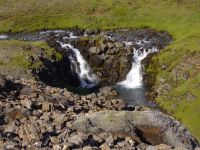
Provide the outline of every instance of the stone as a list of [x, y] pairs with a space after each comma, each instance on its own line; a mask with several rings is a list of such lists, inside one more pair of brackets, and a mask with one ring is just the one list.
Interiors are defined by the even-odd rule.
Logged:
[[84, 143], [82, 142], [88, 138], [87, 135], [84, 134], [80, 132], [78, 132], [78, 133], [74, 135], [69, 137], [68, 142], [70, 144], [81, 145], [81, 143]]
[[118, 48], [123, 48], [124, 46], [125, 45], [121, 42], [115, 42], [114, 45]]
[[16, 127], [15, 122], [10, 122], [12, 123], [7, 124], [4, 129], [4, 133], [5, 132], [15, 133], [17, 129], [17, 125]]
[[[161, 112], [150, 110], [143, 111], [102, 111], [89, 114], [84, 116], [80, 116], [73, 124], [73, 129], [86, 133], [95, 132], [95, 133], [104, 132], [123, 134], [133, 137], [135, 137], [137, 141], [139, 136], [138, 132], [143, 132], [143, 138], [151, 144], [154, 145], [159, 144], [164, 142], [169, 145], [175, 146], [180, 144], [185, 146], [187, 148], [191, 149], [193, 144], [198, 145], [197, 141], [193, 137], [181, 124], [181, 123], [173, 119], [168, 115], [164, 114]], [[106, 143], [112, 143], [112, 140], [107, 140], [112, 138], [110, 137], [106, 139]]]
[[94, 55], [90, 57], [89, 56], [89, 60], [90, 62], [92, 67], [101, 67], [103, 65], [104, 61], [105, 60], [101, 59], [98, 55]]
[[26, 107], [26, 108], [30, 109], [32, 105], [32, 101], [26, 98], [22, 100], [21, 101], [22, 106]]
[[123, 147], [125, 146], [125, 142], [123, 141], [121, 142], [119, 142], [117, 143], [118, 147], [122, 148]]
[[26, 122], [25, 124], [20, 126], [18, 130], [18, 132], [19, 138], [23, 139], [23, 145], [26, 145], [33, 144], [39, 141], [42, 135], [41, 134], [40, 128], [37, 124], [36, 122]]
[[182, 145], [178, 145], [173, 149], [176, 150], [189, 150], [189, 149]]
[[90, 47], [88, 51], [93, 54], [98, 54], [100, 51], [100, 49], [96, 47], [91, 47], [91, 49]]
[[108, 44], [108, 48], [110, 49], [114, 48], [114, 44], [111, 42], [106, 43]]
[[62, 150], [68, 150], [69, 149], [69, 145], [68, 144], [64, 144]]
[[33, 93], [29, 95], [29, 98], [37, 98], [38, 96], [38, 94], [37, 93]]
[[133, 146], [131, 147], [135, 146], [136, 142], [131, 138], [130, 137], [126, 137], [125, 140], [126, 142], [130, 144], [130, 146]]
[[150, 145], [146, 146], [145, 150], [156, 150], [158, 149], [154, 146], [148, 146]]
[[62, 147], [58, 145], [53, 145], [53, 150], [62, 150]]
[[51, 142], [54, 144], [59, 144], [60, 142], [59, 138], [55, 136], [51, 137], [50, 138]]
[[160, 67], [164, 70], [166, 70], [168, 66], [165, 64], [164, 64]]
[[110, 150], [110, 146], [109, 148], [108, 144], [104, 143], [104, 144], [100, 146], [101, 150]]
[[13, 108], [15, 109], [12, 109], [5, 114], [5, 118], [4, 118], [6, 122], [11, 122], [15, 120], [24, 118], [28, 116], [27, 111], [26, 110], [21, 108], [22, 109], [18, 108]]
[[168, 150], [172, 148], [173, 147], [165, 144], [162, 144], [154, 146], [158, 149], [156, 150]]
[[100, 136], [93, 135], [93, 139], [97, 142], [99, 143], [103, 143], [104, 141], [105, 140], [99, 137]]
[[46, 112], [51, 111], [52, 107], [52, 105], [48, 102], [43, 102], [42, 105], [42, 109], [45, 113], [46, 110]]
[[111, 134], [110, 136], [105, 139], [105, 141], [108, 145], [112, 145], [114, 141], [113, 137], [112, 136]]
[[86, 146], [82, 148], [84, 149], [82, 150], [93, 150], [91, 146]]
[[20, 92], [21, 95], [29, 95], [33, 93], [33, 89], [29, 87], [24, 87]]

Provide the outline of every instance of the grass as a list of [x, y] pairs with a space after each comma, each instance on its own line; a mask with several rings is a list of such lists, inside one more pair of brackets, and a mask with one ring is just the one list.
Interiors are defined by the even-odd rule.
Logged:
[[[197, 86], [200, 76], [200, 72], [197, 66], [199, 62], [195, 57], [200, 58], [200, 0], [116, 0], [46, 0], [0, 0], [0, 32], [27, 32], [46, 29], [62, 29], [78, 27], [83, 28], [108, 29], [127, 28], [139, 28], [150, 27], [162, 31], [166, 31], [170, 33], [174, 39], [172, 43], [160, 53], [153, 58], [154, 63], [149, 66], [151, 72], [156, 72], [156, 86], [160, 88], [163, 84], [159, 82], [159, 78], [164, 78], [172, 88], [165, 93], [160, 94], [156, 101], [160, 103], [160, 105], [184, 123], [194, 135], [196, 137], [200, 140], [200, 123], [199, 119], [200, 114], [199, 110], [200, 104], [200, 92]], [[195, 96], [195, 100], [191, 101], [188, 101], [186, 96], [183, 95], [189, 93]], [[185, 80], [182, 76], [182, 72], [189, 74], [189, 78]], [[191, 63], [187, 58], [190, 58], [196, 60], [196, 64]], [[165, 70], [161, 69], [162, 63], [169, 67]], [[175, 70], [179, 76], [178, 79], [172, 74]], [[156, 63], [157, 67], [156, 71], [152, 70]], [[0, 60], [0, 66], [5, 63]], [[23, 65], [27, 65], [23, 61], [21, 58]], [[8, 43], [12, 47], [13, 43]], [[0, 42], [0, 47], [2, 46]]]
[[[164, 92], [159, 95], [156, 100], [160, 105], [162, 107], [166, 110], [171, 114], [184, 123], [198, 140], [200, 140], [200, 120], [198, 119], [200, 115], [200, 87], [198, 87], [200, 83], [200, 66], [199, 68], [200, 62], [200, 36], [199, 31], [185, 37], [180, 40], [175, 41], [152, 59], [154, 63], [147, 68], [147, 72], [154, 73], [155, 70], [151, 69], [157, 67], [156, 72], [157, 74], [155, 83], [156, 87], [163, 87], [164, 83], [159, 82], [161, 78], [165, 80], [167, 84], [171, 88], [166, 92], [168, 93]], [[164, 64], [168, 66], [166, 70], [164, 70], [160, 67]], [[184, 78], [184, 74], [189, 74], [187, 79]], [[187, 95], [193, 96], [189, 99]]]
[[[56, 49], [51, 48], [44, 42], [29, 42], [13, 40], [9, 40], [11, 41], [0, 41], [0, 72], [2, 73], [12, 75], [10, 76], [21, 77], [32, 78], [32, 75], [26, 70], [30, 69], [34, 69], [38, 68], [42, 66], [42, 62], [39, 60], [37, 60], [32, 64], [30, 60], [29, 59], [30, 56], [33, 56], [37, 54], [42, 52], [46, 58], [51, 58], [52, 54], [55, 54], [56, 58], [56, 61], [58, 61], [62, 59], [62, 55], [59, 53], [54, 50]], [[43, 49], [44, 51], [40, 50]]]

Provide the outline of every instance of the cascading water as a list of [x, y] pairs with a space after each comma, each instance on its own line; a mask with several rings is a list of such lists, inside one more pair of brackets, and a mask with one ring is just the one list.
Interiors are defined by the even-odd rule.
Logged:
[[0, 35], [0, 40], [4, 40], [8, 39], [8, 36], [6, 35]]
[[[78, 66], [77, 65], [73, 65], [75, 66], [80, 67], [75, 69], [77, 74], [78, 74], [81, 84], [81, 87], [84, 88], [90, 88], [94, 87], [98, 84], [98, 80], [97, 76], [93, 73], [89, 65], [85, 60], [78, 49], [74, 48], [71, 44], [67, 43], [69, 44], [62, 43], [64, 42], [56, 41], [62, 46], [60, 47], [67, 49], [65, 50], [70, 49], [74, 52], [75, 56], [75, 58], [71, 56], [68, 57], [71, 59], [71, 63], [78, 63]], [[70, 32], [69, 37], [63, 37], [63, 39], [75, 39], [79, 37], [73, 35], [73, 33], [71, 33]]]
[[[104, 35], [112, 41], [123, 41], [126, 46], [132, 48], [133, 52], [133, 58], [132, 67], [130, 71], [127, 75], [125, 80], [118, 83], [115, 87], [119, 95], [119, 98], [126, 99], [127, 103], [133, 106], [139, 106], [143, 105], [152, 107], [156, 106], [154, 104], [146, 99], [145, 94], [146, 90], [143, 84], [143, 70], [142, 61], [151, 53], [157, 52], [159, 50], [154, 46], [158, 45], [157, 40], [149, 38], [151, 39], [148, 41], [142, 37], [146, 37], [146, 35], [142, 36], [135, 36], [128, 32], [125, 33], [125, 36], [121, 36], [124, 34], [112, 33], [108, 33], [106, 32], [101, 35]], [[74, 47], [71, 43], [78, 38], [82, 36], [90, 36], [86, 34], [83, 35], [79, 32], [73, 32], [61, 30], [56, 30], [54, 31], [46, 31], [33, 34], [29, 35], [25, 34], [3, 35], [0, 35], [0, 40], [12, 39], [34, 41], [45, 41], [49, 36], [54, 35], [61, 47], [66, 50], [69, 59], [71, 63], [71, 68], [72, 74], [75, 73], [79, 77], [80, 83], [81, 88], [91, 88], [97, 85], [99, 81], [96, 75], [92, 71], [90, 67], [81, 54], [79, 50]]]
[[143, 82], [143, 71], [141, 61], [145, 59], [148, 55], [148, 54], [153, 53], [158, 51], [158, 49], [154, 47], [151, 49], [149, 49], [147, 50], [142, 47], [138, 49], [134, 48], [133, 55], [133, 60], [132, 67], [130, 71], [127, 75], [125, 80], [119, 83], [118, 84], [127, 88], [138, 88], [142, 86]]
[[[150, 42], [144, 39], [142, 40], [137, 40], [134, 42], [124, 42], [127, 46], [129, 46], [133, 47], [133, 58], [132, 67], [130, 71], [127, 75], [125, 80], [123, 81], [122, 81], [115, 86], [115, 88], [119, 94], [119, 97], [125, 99], [128, 103], [129, 104], [135, 106], [139, 105], [139, 106], [143, 105], [147, 106], [156, 107], [156, 105], [152, 102], [148, 101], [145, 96], [145, 92], [146, 90], [144, 86], [143, 85], [143, 71], [142, 60], [144, 60], [149, 54], [157, 52], [159, 50], [155, 47], [149, 48], [143, 48], [150, 44]], [[139, 47], [140, 48], [135, 48], [135, 47]], [[136, 44], [134, 45], [133, 43], [134, 43]]]

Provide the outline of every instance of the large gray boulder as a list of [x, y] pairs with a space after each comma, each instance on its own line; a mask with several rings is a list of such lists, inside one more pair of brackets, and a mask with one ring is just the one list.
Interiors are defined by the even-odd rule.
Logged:
[[198, 143], [190, 134], [186, 128], [181, 125], [181, 123], [175, 120], [171, 117], [160, 112], [156, 111], [146, 110], [148, 111], [104, 111], [85, 115], [78, 118], [73, 124], [73, 128], [79, 131], [87, 133], [93, 133], [110, 132], [113, 134], [117, 134], [122, 135], [134, 137], [139, 143], [140, 141], [149, 143], [153, 145], [164, 143], [173, 146], [179, 145], [188, 149], [192, 149], [198, 145]]

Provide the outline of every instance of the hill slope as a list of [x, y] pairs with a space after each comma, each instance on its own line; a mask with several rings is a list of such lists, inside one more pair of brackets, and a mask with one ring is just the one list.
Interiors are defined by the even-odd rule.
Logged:
[[150, 27], [159, 30], [167, 31], [172, 35], [174, 39], [173, 43], [169, 46], [161, 53], [153, 58], [153, 63], [147, 67], [147, 73], [156, 75], [155, 82], [156, 87], [155, 89], [158, 93], [157, 102], [170, 113], [182, 121], [200, 141], [200, 122], [199, 118], [200, 114], [200, 63], [199, 59], [200, 55], [200, 0], [115, 0], [47, 0], [0, 0], [0, 32], [19, 32], [24, 31], [28, 32], [37, 30], [48, 29], [60, 29], [77, 27], [82, 28], [95, 28], [104, 29], [127, 28], [133, 28]]

